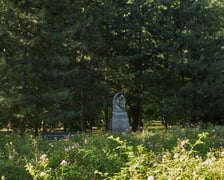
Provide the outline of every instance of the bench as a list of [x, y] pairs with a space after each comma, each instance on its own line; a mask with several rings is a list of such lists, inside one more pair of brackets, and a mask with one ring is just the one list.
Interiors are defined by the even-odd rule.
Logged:
[[65, 139], [66, 137], [73, 136], [76, 134], [73, 132], [42, 132], [41, 136], [42, 136], [43, 139], [52, 140], [54, 140]]

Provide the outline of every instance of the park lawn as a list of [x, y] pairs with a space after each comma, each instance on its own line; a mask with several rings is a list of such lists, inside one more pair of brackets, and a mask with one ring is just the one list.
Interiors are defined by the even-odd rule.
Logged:
[[0, 175], [1, 179], [17, 180], [26, 179], [80, 179], [86, 180], [91, 179], [130, 179], [134, 180], [149, 179], [220, 179], [224, 178], [224, 151], [223, 147], [224, 143], [224, 127], [218, 126], [211, 126], [206, 129], [198, 128], [174, 128], [166, 130], [146, 130], [142, 132], [125, 134], [95, 133], [78, 133], [73, 137], [62, 140], [45, 140], [27, 135], [21, 137], [14, 134], [2, 134], [0, 138]]

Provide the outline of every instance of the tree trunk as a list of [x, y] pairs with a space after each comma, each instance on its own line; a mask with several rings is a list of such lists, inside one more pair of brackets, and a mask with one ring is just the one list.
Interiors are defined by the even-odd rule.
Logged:
[[110, 126], [109, 113], [108, 106], [105, 106], [104, 110], [105, 118], [104, 116], [105, 120], [105, 129], [106, 131], [110, 130]]
[[168, 129], [168, 122], [167, 117], [163, 117], [165, 118], [162, 118], [162, 124], [164, 125], [166, 132]]
[[81, 128], [80, 126], [81, 130], [81, 131], [85, 131], [86, 129], [85, 125], [84, 110], [84, 99], [83, 90], [81, 87], [81, 104], [80, 102], [81, 106], [80, 105], [81, 113], [80, 122]]
[[45, 121], [43, 121], [41, 122], [42, 126], [42, 132], [46, 132], [47, 130]]
[[64, 122], [63, 126], [64, 132], [67, 132], [68, 124], [67, 122]]
[[193, 93], [192, 106], [191, 121], [192, 124], [197, 124], [198, 123], [197, 120], [197, 114], [196, 116], [197, 112], [196, 114], [197, 109], [196, 111], [197, 106], [196, 102], [197, 104], [196, 93], [195, 92]]
[[26, 129], [25, 124], [26, 126], [26, 122], [25, 118], [22, 118], [20, 121], [20, 131], [19, 132], [20, 136], [23, 136], [25, 132]]
[[134, 107], [133, 105], [131, 112], [132, 110], [132, 118], [133, 116], [132, 120], [133, 118], [132, 126], [132, 130], [135, 132], [141, 128], [143, 128], [142, 115], [142, 110], [141, 101], [139, 97], [137, 103]]

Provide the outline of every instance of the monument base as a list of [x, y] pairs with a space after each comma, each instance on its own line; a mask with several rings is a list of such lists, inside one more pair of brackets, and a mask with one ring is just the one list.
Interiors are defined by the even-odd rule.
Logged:
[[111, 132], [114, 133], [121, 133], [128, 132], [129, 130], [130, 125], [129, 124], [129, 120], [126, 112], [115, 112], [117, 113], [113, 113], [111, 123]]

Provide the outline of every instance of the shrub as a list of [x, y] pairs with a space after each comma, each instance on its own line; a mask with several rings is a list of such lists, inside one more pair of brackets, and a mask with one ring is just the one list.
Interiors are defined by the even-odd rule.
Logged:
[[0, 167], [0, 176], [3, 179], [38, 179], [54, 180], [63, 179], [67, 180], [72, 179], [86, 179], [97, 180], [103, 179], [114, 180], [119, 179], [123, 180], [130, 179], [134, 180], [149, 179], [222, 179], [224, 170], [223, 163], [224, 163], [223, 134], [223, 127], [210, 127], [206, 129], [209, 133], [204, 133], [204, 129], [187, 129], [164, 131], [146, 131], [142, 133], [118, 135], [106, 134], [78, 134], [74, 137], [58, 141], [45, 140], [28, 136], [21, 137], [13, 135], [11, 136], [1, 136], [0, 151], [1, 158]]

